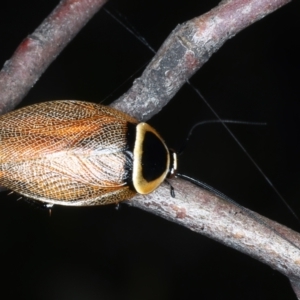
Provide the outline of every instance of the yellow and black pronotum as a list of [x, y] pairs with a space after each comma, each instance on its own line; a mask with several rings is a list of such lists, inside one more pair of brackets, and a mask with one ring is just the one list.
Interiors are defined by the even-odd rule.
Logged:
[[140, 123], [135, 119], [126, 114], [112, 108], [101, 105], [79, 101], [63, 101], [47, 102], [33, 105], [14, 111], [0, 117], [0, 185], [30, 198], [52, 204], [71, 205], [97, 205], [115, 203], [132, 198], [136, 193], [145, 194], [150, 193], [155, 189], [169, 176], [175, 174], [177, 167], [176, 153], [168, 149], [165, 143], [156, 130], [146, 123]]

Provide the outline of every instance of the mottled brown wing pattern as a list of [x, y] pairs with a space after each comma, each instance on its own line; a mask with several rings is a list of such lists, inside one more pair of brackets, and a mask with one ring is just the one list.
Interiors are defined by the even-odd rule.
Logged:
[[50, 203], [69, 205], [81, 205], [104, 204], [121, 201], [132, 197], [135, 193], [126, 186], [125, 181], [128, 175], [123, 171], [126, 164], [126, 171], [133, 167], [130, 164], [131, 159], [126, 151], [126, 144], [127, 122], [136, 123], [136, 120], [125, 114], [107, 107], [91, 103], [75, 101], [52, 101], [23, 108], [0, 117], [0, 185], [8, 188], [28, 197]]

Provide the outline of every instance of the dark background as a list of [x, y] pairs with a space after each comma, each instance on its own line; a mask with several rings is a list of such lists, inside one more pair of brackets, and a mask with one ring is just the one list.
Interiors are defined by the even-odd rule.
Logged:
[[[54, 206], [51, 217], [48, 212], [31, 205], [14, 194], [9, 196], [4, 191], [0, 200], [1, 262], [1, 296], [8, 294], [4, 299], [82, 299], [86, 300], [103, 299], [286, 299], [296, 299], [286, 278], [277, 272], [249, 257], [170, 222], [123, 204], [117, 210], [115, 206], [78, 208]], [[245, 126], [231, 126], [232, 130], [297, 214], [300, 215], [299, 192], [300, 167], [299, 156], [299, 60], [300, 8], [299, 2], [295, 1], [248, 28], [226, 43], [191, 80], [222, 118], [230, 119], [268, 122], [267, 127]], [[152, 53], [103, 11], [88, 24], [45, 73], [25, 99], [21, 105], [55, 99], [78, 99], [99, 102], [108, 96], [104, 103], [108, 103], [126, 91], [132, 83], [133, 77], [115, 93], [110, 94], [152, 57]], [[206, 125], [196, 131], [179, 164], [180, 171], [210, 184], [243, 205], [298, 230], [299, 226], [268, 184], [220, 125]], [[157, 49], [176, 25], [207, 11], [216, 5], [218, 1], [196, 1], [146, 0], [112, 1], [106, 7], [112, 10], [116, 9]], [[2, 66], [23, 38], [34, 30], [59, 1], [46, 0], [12, 1], [1, 1], [0, 36], [1, 46], [0, 59]], [[198, 121], [212, 119], [213, 115], [191, 88], [185, 86], [162, 112], [150, 121], [174, 149], [178, 148], [192, 124]]]

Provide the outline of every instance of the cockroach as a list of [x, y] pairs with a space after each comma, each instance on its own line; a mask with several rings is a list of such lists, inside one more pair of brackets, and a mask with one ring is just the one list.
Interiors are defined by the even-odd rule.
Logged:
[[129, 115], [112, 108], [98, 104], [71, 100], [51, 101], [28, 106], [0, 116], [0, 185], [32, 199], [52, 204], [83, 206], [109, 204], [132, 198], [136, 193], [148, 194], [158, 187], [166, 178], [174, 175], [177, 168], [177, 160], [176, 153], [168, 148], [163, 140], [156, 130], [146, 123], [140, 123]]

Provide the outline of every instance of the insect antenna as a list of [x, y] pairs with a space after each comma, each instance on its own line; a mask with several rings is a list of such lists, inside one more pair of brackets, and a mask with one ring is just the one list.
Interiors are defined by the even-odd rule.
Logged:
[[133, 78], [142, 70], [143, 70], [145, 66], [150, 62], [148, 61], [143, 64], [133, 73], [124, 81], [120, 84], [119, 84], [117, 88], [116, 88], [105, 97], [102, 99], [100, 103], [103, 103], [107, 101], [107, 99], [112, 98], [116, 93], [117, 92], [126, 84]]
[[228, 127], [225, 122], [223, 122], [219, 115], [217, 113], [197, 88], [188, 81], [188, 82], [191, 87], [199, 96], [207, 106], [220, 122], [224, 128], [225, 128], [228, 133], [238, 145], [254, 166], [259, 172], [265, 180], [267, 183], [273, 190], [286, 207], [297, 221], [300, 225], [300, 219], [285, 199], [278, 190], [273, 184], [272, 182], [261, 168], [255, 161], [253, 158], [241, 143], [238, 139]]
[[253, 122], [245, 121], [233, 120], [229, 120], [223, 119], [225, 120], [219, 119], [221, 120], [207, 120], [195, 123], [191, 128], [189, 131], [189, 132], [179, 151], [177, 151], [178, 155], [181, 155], [184, 151], [186, 147], [187, 146], [191, 136], [192, 135], [194, 130], [199, 126], [209, 124], [219, 123], [224, 124], [224, 123], [229, 124], [249, 125], [257, 125], [261, 126], [263, 125], [267, 125], [267, 123], [263, 122]]
[[[110, 8], [108, 11], [108, 9], [104, 7], [103, 10], [113, 19], [118, 23], [131, 34], [144, 45], [148, 49], [154, 54], [156, 54], [156, 51], [147, 41], [137, 30], [126, 18], [125, 16], [115, 9]], [[104, 97], [101, 101], [101, 103], [105, 102], [108, 98], [110, 98], [118, 91], [127, 83], [139, 73], [148, 64], [150, 60], [148, 60], [143, 64], [125, 80], [125, 81], [118, 85], [119, 86], [107, 95], [109, 96]]]
[[117, 22], [122, 26], [130, 33], [136, 38], [143, 44], [154, 54], [157, 52], [148, 42], [138, 31], [126, 18], [125, 16], [115, 9], [114, 8], [114, 12], [112, 12], [112, 9], [108, 10], [107, 8], [103, 8], [105, 12], [109, 15]]

